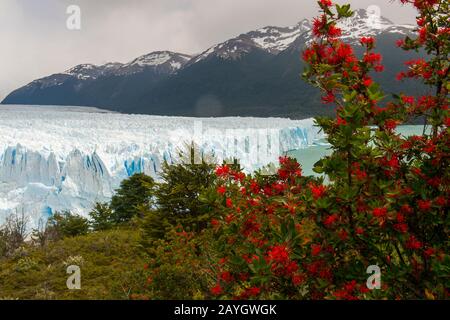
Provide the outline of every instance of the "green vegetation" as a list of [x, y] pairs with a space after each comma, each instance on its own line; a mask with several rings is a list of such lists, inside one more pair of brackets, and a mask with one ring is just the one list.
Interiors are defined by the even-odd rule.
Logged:
[[152, 178], [143, 174], [136, 174], [122, 182], [120, 188], [113, 197], [110, 206], [112, 210], [111, 218], [113, 223], [118, 224], [130, 221], [135, 216], [139, 215], [141, 210], [150, 210], [153, 203], [154, 189], [155, 183]]
[[171, 165], [164, 163], [162, 168], [161, 181], [155, 189], [155, 201], [158, 207], [141, 211], [143, 219], [141, 226], [144, 236], [144, 244], [149, 246], [152, 241], [156, 239], [163, 239], [168, 231], [172, 230], [176, 226], [180, 225], [188, 231], [199, 231], [205, 228], [208, 224], [214, 212], [210, 199], [211, 193], [214, 195], [215, 191], [211, 189], [215, 182], [216, 178], [214, 172], [216, 165], [211, 163], [214, 159], [195, 159], [195, 146], [192, 146], [184, 152], [180, 152], [180, 158], [187, 160], [186, 163], [180, 163]]
[[[126, 227], [113, 230], [91, 233], [49, 242], [47, 245], [24, 244], [8, 257], [0, 258], [0, 298], [29, 299], [128, 299], [131, 292], [143, 283], [142, 272], [144, 263], [144, 259], [139, 248], [139, 232]], [[81, 269], [81, 290], [68, 290], [66, 284], [68, 276], [66, 270], [68, 265], [78, 265]]]
[[[418, 40], [407, 38], [399, 45], [406, 50], [425, 48], [431, 53], [438, 51], [430, 61], [421, 60], [407, 62], [410, 70], [399, 77], [422, 79], [425, 84], [438, 89], [435, 96], [413, 97], [402, 95], [384, 104], [382, 91], [371, 77], [371, 71], [382, 71], [381, 56], [375, 53], [375, 39], [365, 36], [359, 41], [366, 53], [361, 59], [350, 46], [338, 39], [342, 31], [337, 27], [339, 19], [353, 15], [349, 6], [334, 6], [330, 0], [320, 0], [322, 15], [315, 23], [315, 39], [305, 51], [303, 57], [308, 66], [303, 77], [324, 92], [323, 102], [338, 104], [336, 119], [317, 118], [316, 122], [326, 133], [334, 152], [315, 164], [315, 172], [324, 174], [325, 178], [304, 177], [296, 159], [280, 157], [278, 170], [269, 176], [243, 173], [238, 166], [214, 166], [201, 159], [200, 164], [164, 164], [160, 183], [141, 173], [124, 180], [109, 204], [97, 204], [87, 219], [68, 212], [55, 214], [44, 227], [33, 232], [31, 241], [27, 241], [27, 221], [24, 213], [12, 216], [0, 230], [0, 297], [27, 299], [346, 299], [448, 299], [450, 284], [449, 228], [450, 170], [450, 118], [448, 112], [449, 73], [448, 66], [449, 40], [445, 32], [434, 34], [433, 24], [449, 29], [448, 0], [415, 3], [425, 25]], [[432, 130], [420, 136], [404, 137], [395, 133], [395, 127], [416, 117], [425, 117]], [[82, 290], [68, 290], [66, 268], [74, 264], [81, 268]], [[377, 273], [367, 278], [374, 266], [381, 272], [381, 283]], [[194, 147], [190, 147], [190, 163], [194, 163]]]

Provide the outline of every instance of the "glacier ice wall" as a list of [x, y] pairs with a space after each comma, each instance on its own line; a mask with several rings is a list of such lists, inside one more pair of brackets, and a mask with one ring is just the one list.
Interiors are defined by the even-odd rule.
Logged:
[[219, 162], [237, 157], [246, 171], [251, 171], [276, 160], [281, 155], [288, 151], [304, 148], [323, 138], [312, 119], [303, 120], [248, 118], [197, 118], [167, 117], [110, 113], [91, 108], [69, 107], [0, 106], [0, 224], [11, 212], [23, 210], [31, 219], [31, 224], [36, 225], [41, 218], [45, 218], [56, 211], [67, 210], [86, 215], [96, 201], [108, 201], [122, 180], [136, 173], [146, 173], [157, 179], [162, 163], [181, 161], [177, 152], [193, 141], [206, 153], [213, 153]]

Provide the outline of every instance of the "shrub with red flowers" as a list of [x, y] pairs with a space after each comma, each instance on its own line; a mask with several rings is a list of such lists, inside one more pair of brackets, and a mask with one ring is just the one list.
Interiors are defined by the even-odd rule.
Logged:
[[[406, 62], [407, 70], [397, 78], [416, 78], [429, 86], [429, 94], [413, 98], [399, 93], [386, 103], [385, 95], [372, 77], [373, 72], [383, 72], [382, 57], [376, 51], [376, 38], [364, 37], [360, 42], [365, 54], [357, 57], [352, 46], [341, 41], [338, 21], [353, 15], [349, 5], [340, 6], [321, 0], [318, 4], [323, 14], [314, 20], [313, 32], [315, 39], [302, 54], [308, 66], [303, 77], [324, 92], [323, 103], [336, 105], [336, 119], [317, 118], [316, 122], [327, 135], [334, 153], [315, 164], [315, 172], [326, 175], [328, 181], [302, 176], [299, 164], [291, 158], [281, 158], [279, 171], [273, 176], [246, 176], [224, 165], [216, 170], [219, 181], [218, 202], [220, 217], [214, 220], [213, 225], [218, 243], [219, 260], [214, 263], [218, 275], [210, 290], [215, 297], [243, 299], [255, 298], [324, 299], [424, 299], [448, 298], [450, 287], [449, 225], [450, 171], [448, 95], [449, 39], [450, 22], [448, 0], [400, 0], [416, 6], [418, 13], [418, 39], [407, 38], [397, 43], [405, 50], [416, 50], [427, 53], [423, 59]], [[394, 128], [416, 117], [426, 119], [423, 135], [406, 137], [396, 133]], [[381, 289], [368, 289], [366, 268], [375, 264], [381, 268]]]

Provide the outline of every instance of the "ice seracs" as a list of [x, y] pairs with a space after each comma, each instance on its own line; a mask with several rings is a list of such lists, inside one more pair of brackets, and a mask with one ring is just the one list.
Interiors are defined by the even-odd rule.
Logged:
[[162, 163], [180, 161], [178, 154], [189, 142], [194, 141], [199, 145], [202, 152], [215, 154], [219, 162], [235, 157], [241, 160], [241, 164], [247, 172], [272, 162], [285, 152], [306, 147], [323, 137], [311, 119], [297, 121], [278, 118], [263, 119], [257, 118], [192, 118], [133, 115], [100, 112], [90, 108], [18, 106], [0, 106], [0, 222], [11, 212], [23, 210], [30, 215], [34, 224], [56, 211], [68, 210], [86, 215], [95, 203], [108, 201], [122, 180], [136, 173], [144, 172], [158, 180]]

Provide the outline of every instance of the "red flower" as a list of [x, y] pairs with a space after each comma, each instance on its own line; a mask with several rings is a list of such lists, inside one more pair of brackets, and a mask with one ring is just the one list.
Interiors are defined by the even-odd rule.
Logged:
[[364, 233], [364, 229], [361, 227], [357, 227], [356, 230], [355, 229], [357, 235], [362, 235]]
[[408, 240], [406, 244], [406, 247], [409, 249], [413, 250], [417, 250], [421, 248], [422, 247], [422, 243], [416, 239], [414, 235], [411, 235]]
[[313, 34], [317, 37], [319, 37], [323, 35], [323, 31], [322, 31], [327, 22], [326, 16], [324, 14], [320, 19], [318, 18], [314, 18], [313, 23]]
[[426, 257], [430, 257], [435, 254], [436, 251], [432, 248], [427, 248], [424, 252], [424, 253]]
[[325, 226], [329, 227], [335, 223], [338, 219], [339, 218], [337, 214], [332, 214], [334, 215], [329, 215], [329, 216], [325, 218], [323, 222]]
[[320, 0], [320, 2], [323, 6], [328, 7], [332, 6], [332, 1], [330, 0]]
[[417, 18], [416, 21], [418, 26], [423, 27], [426, 21], [425, 18], [421, 17], [419, 18]]
[[446, 205], [447, 201], [445, 197], [441, 196], [437, 197], [435, 200], [435, 204], [442, 207]]
[[316, 53], [314, 49], [306, 49], [303, 53], [303, 60], [307, 62], [312, 62], [312, 60]]
[[414, 97], [410, 96], [402, 96], [402, 99], [403, 103], [408, 104], [414, 104], [415, 100]]
[[426, 153], [433, 153], [435, 151], [436, 147], [433, 143], [432, 141], [428, 141], [426, 145], [426, 146], [423, 147], [423, 151]]
[[241, 172], [234, 172], [233, 174], [232, 172], [233, 179], [241, 182], [245, 179], [246, 176], [245, 173]]
[[369, 77], [365, 77], [363, 80], [363, 84], [365, 87], [369, 87], [373, 84], [373, 80]]
[[419, 29], [419, 39], [420, 43], [425, 43], [425, 40], [426, 42], [428, 36], [428, 32], [426, 27], [423, 27]]
[[408, 231], [408, 227], [407, 224], [403, 223], [399, 223], [394, 225], [394, 229], [400, 232], [401, 233], [406, 233]]
[[391, 119], [387, 119], [385, 122], [384, 127], [389, 130], [395, 130], [395, 128], [396, 128], [398, 124], [396, 120]]
[[217, 191], [218, 193], [223, 195], [223, 194], [227, 193], [225, 192], [227, 191], [225, 186], [219, 186], [217, 189]]
[[215, 172], [217, 176], [222, 177], [226, 176], [230, 173], [230, 169], [227, 165], [223, 165], [216, 168]]
[[360, 40], [360, 41], [362, 45], [373, 46], [375, 42], [375, 39], [372, 37], [362, 37]]
[[399, 47], [403, 47], [405, 43], [406, 42], [402, 39], [400, 39], [396, 41], [396, 45]]
[[342, 30], [334, 25], [331, 25], [329, 28], [328, 33], [327, 35], [331, 38], [336, 38], [341, 36], [342, 32]]
[[347, 121], [339, 116], [338, 115], [336, 124], [339, 126], [343, 125], [347, 125]]
[[298, 265], [295, 261], [290, 261], [285, 267], [285, 273], [289, 275], [290, 274], [297, 272], [299, 268]]
[[346, 241], [348, 238], [348, 232], [346, 230], [342, 229], [339, 233], [338, 235], [339, 237], [342, 241]]
[[375, 71], [378, 72], [383, 72], [385, 68], [384, 67], [383, 65], [376, 65], [374, 68]]
[[341, 59], [346, 60], [353, 55], [353, 49], [350, 45], [343, 43], [341, 43], [338, 48], [336, 52], [338, 57]]
[[305, 275], [301, 274], [294, 274], [292, 277], [292, 283], [295, 285], [293, 286], [297, 286], [301, 284], [305, 281]]
[[229, 198], [227, 198], [226, 201], [226, 206], [229, 208], [233, 207], [233, 203], [231, 199]]
[[216, 219], [212, 219], [211, 221], [211, 225], [214, 227], [216, 227], [220, 225], [220, 222]]
[[448, 127], [450, 127], [450, 117], [448, 117], [444, 120], [444, 124]]
[[226, 271], [220, 274], [220, 279], [226, 282], [226, 283], [230, 283], [234, 279], [230, 272]]
[[314, 198], [316, 200], [323, 197], [324, 196], [326, 191], [326, 187], [322, 185], [318, 186], [313, 184], [310, 184], [309, 186]]
[[284, 264], [289, 260], [289, 253], [288, 253], [286, 245], [279, 245], [275, 246], [269, 251], [267, 255], [269, 260], [275, 262], [279, 263]]
[[376, 53], [369, 53], [364, 56], [364, 62], [371, 64], [379, 63], [381, 60], [381, 55]]
[[373, 210], [373, 215], [376, 217], [385, 217], [387, 213], [387, 208], [376, 208], [374, 209]]
[[248, 280], [249, 278], [249, 277], [248, 273], [242, 273], [240, 274], [239, 275], [239, 280], [243, 281], [244, 282]]
[[335, 102], [335, 95], [331, 92], [328, 93], [328, 94], [322, 97], [322, 103], [327, 104], [329, 104]]
[[229, 224], [234, 221], [235, 217], [233, 214], [230, 214], [225, 217], [225, 221], [228, 225]]
[[402, 213], [398, 213], [397, 216], [397, 220], [400, 224], [401, 223], [405, 222], [405, 218], [403, 214]]
[[425, 212], [430, 210], [432, 203], [430, 200], [418, 200], [417, 203], [418, 206], [421, 211], [425, 211]]
[[316, 256], [320, 254], [322, 249], [320, 244], [312, 244], [311, 247], [311, 254], [312, 256]]
[[246, 289], [246, 291], [247, 295], [251, 297], [255, 297], [259, 295], [261, 291], [261, 289], [257, 287], [253, 287]]
[[217, 284], [215, 287], [211, 288], [211, 293], [216, 296], [220, 295], [221, 293], [222, 295], [223, 290], [221, 286], [219, 285], [221, 284]]

